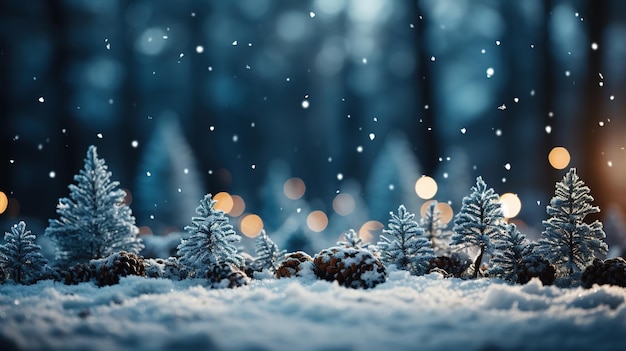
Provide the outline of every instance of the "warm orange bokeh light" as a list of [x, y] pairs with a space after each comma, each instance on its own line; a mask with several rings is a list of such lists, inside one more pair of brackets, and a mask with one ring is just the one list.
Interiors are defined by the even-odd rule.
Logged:
[[318, 210], [310, 213], [307, 217], [307, 225], [309, 229], [315, 232], [320, 232], [327, 228], [328, 223], [328, 219], [326, 215], [323, 211]]
[[512, 218], [518, 215], [521, 210], [521, 202], [519, 198], [516, 194], [510, 193], [505, 193], [500, 196], [500, 199], [502, 211], [505, 218]]
[[225, 212], [225, 213], [229, 213], [232, 209], [234, 205], [232, 197], [229, 193], [225, 192], [220, 192], [213, 196], [213, 199], [218, 202], [215, 205], [215, 209], [221, 210]]
[[436, 181], [431, 177], [427, 176], [423, 176], [417, 180], [415, 184], [415, 191], [418, 196], [423, 199], [430, 199], [436, 195], [438, 188]]
[[246, 214], [239, 222], [240, 231], [247, 237], [252, 238], [258, 236], [263, 228], [263, 222], [261, 218], [255, 214]]
[[233, 217], [237, 217], [241, 215], [244, 211], [246, 206], [245, 207], [245, 202], [241, 196], [237, 195], [233, 195], [231, 196], [233, 203], [233, 205], [231, 209], [228, 213], [229, 215]]
[[[440, 224], [444, 225], [451, 221], [454, 215], [453, 211], [451, 207], [448, 203], [442, 202], [437, 202], [435, 206], [435, 210], [439, 212]], [[431, 203], [436, 200], [426, 201], [420, 208], [420, 213], [421, 217], [424, 217]]]
[[283, 189], [284, 193], [288, 198], [293, 200], [301, 198], [304, 194], [306, 190], [306, 186], [303, 180], [299, 178], [295, 177], [287, 180], [284, 184]]
[[373, 220], [371, 220], [364, 223], [359, 230], [359, 235], [363, 242], [371, 242], [374, 238], [374, 234], [371, 232], [381, 232], [384, 227], [384, 226], [381, 222]]
[[5, 193], [1, 191], [0, 192], [0, 214], [4, 213], [8, 206], [8, 199]]
[[355, 201], [353, 197], [349, 194], [342, 193], [342, 194], [337, 195], [334, 199], [332, 204], [334, 211], [338, 214], [342, 216], [346, 216], [353, 212], [355, 208]]
[[571, 159], [570, 155], [567, 149], [563, 147], [555, 147], [549, 152], [548, 159], [551, 166], [556, 169], [562, 169], [566, 168], [569, 164]]

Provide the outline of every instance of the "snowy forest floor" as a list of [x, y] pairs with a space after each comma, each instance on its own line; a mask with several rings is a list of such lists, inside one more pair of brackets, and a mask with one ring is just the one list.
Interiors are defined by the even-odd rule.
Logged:
[[391, 270], [388, 281], [369, 290], [352, 290], [330, 282], [299, 278], [272, 280], [254, 280], [247, 286], [234, 289], [207, 289], [200, 280], [176, 281], [135, 277], [123, 277], [118, 285], [102, 287], [87, 283], [71, 286], [51, 281], [43, 281], [31, 286], [8, 284], [0, 285], [0, 350], [348, 350], [512, 350], [626, 350], [626, 288], [596, 285], [593, 289], [545, 287], [536, 279], [525, 285], [509, 285], [496, 280], [483, 279], [473, 280], [447, 279], [436, 273], [420, 277], [410, 276], [405, 271]]

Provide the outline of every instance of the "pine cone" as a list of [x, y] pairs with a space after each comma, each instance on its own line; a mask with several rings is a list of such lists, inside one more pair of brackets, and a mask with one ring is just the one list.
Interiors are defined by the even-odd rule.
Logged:
[[176, 257], [170, 257], [167, 259], [158, 258], [156, 259], [144, 259], [146, 274], [147, 277], [152, 278], [163, 278], [175, 280], [180, 280], [186, 278], [186, 272], [181, 271], [181, 267]]
[[276, 278], [285, 278], [297, 276], [301, 276], [301, 272], [303, 268], [302, 263], [309, 262], [313, 262], [313, 258], [305, 252], [301, 251], [297, 251], [286, 255], [284, 260], [280, 264], [276, 272]]
[[99, 285], [101, 286], [118, 284], [120, 277], [131, 275], [142, 276], [146, 276], [145, 265], [142, 257], [130, 252], [122, 251], [121, 252], [113, 254], [104, 259], [96, 273], [96, 277]]
[[521, 269], [518, 274], [517, 283], [521, 284], [525, 284], [530, 281], [534, 277], [538, 277], [544, 286], [553, 284], [556, 277], [556, 269], [545, 259], [536, 255], [531, 255], [529, 256], [525, 256], [521, 261]]
[[626, 260], [620, 257], [614, 258], [603, 261], [599, 259], [594, 259], [592, 265], [586, 268], [582, 274], [581, 279], [581, 285], [585, 288], [591, 288], [594, 284], [603, 285], [605, 284], [626, 287]]
[[344, 247], [332, 247], [321, 251], [316, 255], [313, 262], [315, 274], [321, 279], [332, 281], [336, 280], [341, 285], [356, 289], [361, 288], [365, 289], [372, 288], [381, 283], [385, 282], [387, 277], [386, 267], [367, 250]]
[[248, 285], [249, 279], [247, 275], [242, 270], [235, 266], [227, 263], [223, 263], [214, 266], [213, 269], [208, 272], [207, 277], [210, 281], [212, 287], [217, 288], [234, 288], [246, 285]]
[[64, 282], [67, 285], [75, 285], [84, 282], [88, 282], [92, 280], [95, 276], [95, 267], [89, 264], [85, 263], [79, 263], [74, 266], [69, 268], [65, 273], [65, 277]]
[[2, 266], [0, 264], [0, 284], [5, 282], [7, 278], [6, 274]]
[[467, 270], [471, 264], [471, 262], [468, 258], [455, 253], [449, 256], [438, 256], [430, 260], [429, 265], [429, 272], [439, 272], [442, 270], [445, 272], [444, 277], [451, 277], [460, 278]]

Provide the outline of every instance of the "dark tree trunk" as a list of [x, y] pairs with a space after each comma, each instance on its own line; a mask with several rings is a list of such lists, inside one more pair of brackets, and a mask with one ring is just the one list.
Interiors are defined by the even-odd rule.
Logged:
[[477, 256], [474, 262], [474, 270], [473, 279], [477, 279], [478, 277], [478, 273], [480, 270], [480, 268], [485, 250], [483, 246], [481, 246], [479, 255]]

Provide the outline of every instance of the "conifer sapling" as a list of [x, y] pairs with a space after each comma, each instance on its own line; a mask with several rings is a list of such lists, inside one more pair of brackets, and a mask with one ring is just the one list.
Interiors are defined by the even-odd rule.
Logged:
[[495, 238], [494, 243], [494, 253], [491, 261], [494, 266], [491, 271], [493, 275], [503, 279], [514, 283], [518, 281], [518, 277], [523, 268], [523, 264], [522, 260], [532, 254], [533, 247], [526, 238], [517, 228], [515, 224], [511, 223], [506, 225], [506, 229], [500, 237]]
[[591, 264], [595, 256], [594, 251], [605, 255], [608, 251], [608, 247], [604, 240], [606, 236], [603, 229], [602, 223], [597, 220], [589, 224], [584, 222], [584, 218], [589, 214], [601, 212], [599, 207], [590, 205], [594, 198], [590, 195], [590, 190], [578, 176], [575, 168], [571, 168], [561, 181], [556, 183], [555, 194], [546, 210], [550, 218], [543, 221], [544, 228], [537, 251], [560, 270], [562, 274], [573, 274], [581, 271]]
[[141, 239], [137, 237], [139, 231], [137, 227], [131, 210], [124, 202], [126, 192], [118, 188], [119, 182], [110, 180], [111, 173], [105, 163], [105, 159], [98, 158], [96, 147], [92, 145], [88, 149], [83, 168], [74, 178], [77, 184], [69, 184], [70, 198], [61, 198], [56, 211], [60, 218], [49, 221], [49, 225], [44, 234], [49, 237], [56, 246], [56, 255], [57, 263], [64, 265], [79, 263], [85, 263], [92, 259], [98, 259], [120, 251], [125, 251], [137, 254], [143, 247]]
[[492, 253], [493, 247], [492, 239], [501, 235], [505, 230], [505, 222], [499, 201], [499, 197], [492, 188], [488, 188], [482, 177], [477, 177], [476, 181], [476, 185], [472, 187], [470, 195], [463, 198], [461, 210], [457, 214], [455, 220], [453, 229], [454, 233], [451, 240], [451, 244], [459, 249], [474, 247], [478, 247], [479, 253], [474, 261], [474, 269], [473, 278], [477, 278], [484, 255]]
[[214, 207], [217, 201], [212, 199], [212, 194], [206, 194], [196, 209], [197, 216], [192, 218], [192, 224], [184, 228], [191, 234], [189, 238], [181, 240], [178, 249], [179, 263], [189, 271], [190, 276], [205, 278], [217, 267], [227, 264], [240, 268], [244, 266], [244, 258], [237, 253], [237, 249], [233, 244], [239, 242], [241, 238], [235, 232], [224, 212]]
[[280, 251], [278, 247], [267, 234], [265, 230], [262, 230], [255, 240], [255, 247], [256, 257], [255, 261], [257, 264], [259, 269], [267, 269], [275, 273], [284, 257], [286, 252], [286, 250]]
[[343, 247], [350, 247], [354, 248], [359, 249], [362, 247], [363, 241], [362, 239], [357, 232], [353, 229], [349, 229], [348, 231], [343, 233], [343, 236], [345, 240], [337, 242], [337, 245]]
[[400, 269], [407, 270], [416, 275], [421, 275], [427, 272], [430, 260], [435, 256], [429, 242], [423, 235], [423, 229], [419, 227], [415, 219], [415, 214], [409, 213], [403, 205], [399, 205], [398, 214], [390, 212], [391, 217], [388, 226], [389, 229], [384, 229], [379, 241], [378, 246], [381, 256], [381, 260], [385, 263], [394, 264]]
[[424, 235], [430, 242], [433, 249], [436, 254], [441, 254], [448, 249], [451, 234], [450, 231], [446, 230], [447, 224], [442, 224], [441, 217], [441, 213], [437, 208], [437, 201], [431, 201], [420, 221], [420, 227], [424, 229]]
[[25, 222], [21, 221], [11, 228], [11, 232], [6, 232], [4, 238], [5, 244], [0, 246], [0, 264], [11, 279], [20, 284], [24, 283], [27, 284], [35, 282], [44, 275], [47, 261], [41, 253], [41, 247], [35, 243], [36, 237], [30, 230], [27, 230]]

